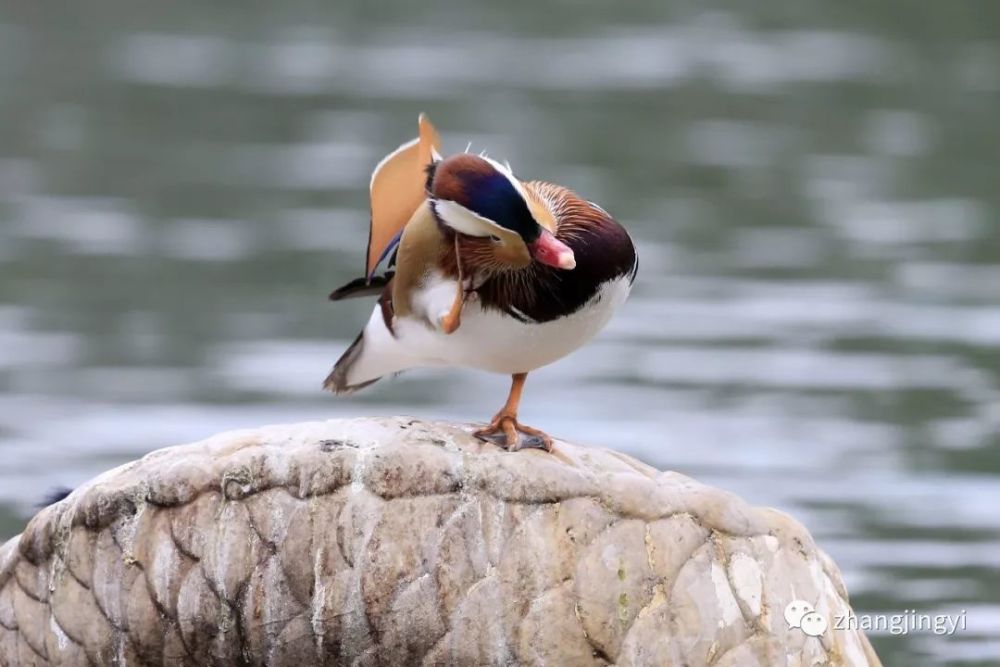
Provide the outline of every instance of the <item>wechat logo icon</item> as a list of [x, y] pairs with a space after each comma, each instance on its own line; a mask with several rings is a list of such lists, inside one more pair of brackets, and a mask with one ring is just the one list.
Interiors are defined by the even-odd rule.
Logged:
[[800, 628], [805, 635], [812, 637], [819, 637], [828, 629], [828, 622], [824, 615], [819, 614], [811, 604], [802, 600], [794, 600], [786, 606], [784, 613], [785, 620], [790, 628]]

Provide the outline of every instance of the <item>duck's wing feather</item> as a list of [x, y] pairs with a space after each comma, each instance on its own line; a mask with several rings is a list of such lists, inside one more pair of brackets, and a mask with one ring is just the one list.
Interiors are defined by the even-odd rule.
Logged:
[[382, 293], [384, 288], [390, 283], [394, 275], [394, 271], [389, 271], [382, 275], [374, 276], [370, 278], [364, 277], [357, 278], [342, 286], [333, 291], [329, 296], [330, 301], [336, 301], [367, 296], [371, 296]]
[[374, 170], [370, 181], [371, 222], [366, 260], [365, 278], [371, 280], [380, 262], [390, 255], [398, 241], [402, 230], [425, 198], [426, 168], [437, 156], [441, 141], [435, 129], [422, 113], [419, 120], [419, 137], [402, 145], [383, 159]]

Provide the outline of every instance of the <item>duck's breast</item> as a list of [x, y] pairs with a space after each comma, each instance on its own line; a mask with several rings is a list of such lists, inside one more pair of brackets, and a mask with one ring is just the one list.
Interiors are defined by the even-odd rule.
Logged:
[[[627, 298], [631, 285], [629, 277], [623, 276], [603, 283], [586, 304], [569, 315], [543, 322], [521, 319], [494, 308], [484, 308], [476, 295], [471, 295], [463, 308], [460, 328], [450, 335], [427, 326], [426, 322], [410, 318], [399, 318], [396, 323], [396, 334], [400, 343], [421, 359], [423, 364], [461, 366], [508, 374], [531, 371], [554, 362], [582, 346], [604, 327], [617, 307]], [[454, 294], [455, 283], [433, 286], [434, 292], [441, 295]]]

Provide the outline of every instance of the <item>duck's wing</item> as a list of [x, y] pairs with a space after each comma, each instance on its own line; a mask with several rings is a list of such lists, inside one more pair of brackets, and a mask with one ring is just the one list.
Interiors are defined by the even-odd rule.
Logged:
[[440, 137], [426, 115], [419, 116], [419, 136], [411, 141], [404, 144], [388, 155], [376, 166], [370, 181], [371, 221], [364, 279], [371, 281], [379, 264], [394, 251], [399, 242], [403, 228], [426, 198], [426, 167], [439, 158]]

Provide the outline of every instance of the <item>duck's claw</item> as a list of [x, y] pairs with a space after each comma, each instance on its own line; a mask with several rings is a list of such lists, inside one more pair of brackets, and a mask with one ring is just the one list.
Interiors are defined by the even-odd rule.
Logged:
[[[481, 439], [504, 447], [509, 451], [515, 451], [522, 448], [542, 448], [551, 453], [553, 445], [553, 439], [542, 431], [519, 423], [516, 416], [501, 412], [496, 415], [487, 427], [474, 431], [474, 436]], [[521, 435], [527, 436], [522, 440]]]

